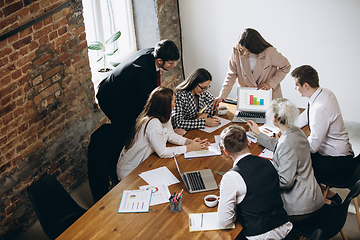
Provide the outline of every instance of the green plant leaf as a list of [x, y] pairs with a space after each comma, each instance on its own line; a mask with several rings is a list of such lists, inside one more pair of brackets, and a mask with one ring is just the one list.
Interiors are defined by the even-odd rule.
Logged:
[[103, 58], [103, 56], [102, 56], [96, 61], [98, 62], [102, 60]]
[[92, 42], [88, 45], [88, 49], [93, 50], [102, 50], [104, 47], [102, 43], [98, 41], [94, 41]]
[[119, 31], [117, 32], [109, 38], [106, 42], [106, 44], [110, 44], [114, 42], [121, 36], [121, 32]]
[[120, 63], [121, 62], [110, 62], [110, 64], [114, 67], [118, 66]]
[[107, 56], [111, 56], [115, 54], [117, 52], [118, 48], [115, 49], [111, 52], [105, 53]]

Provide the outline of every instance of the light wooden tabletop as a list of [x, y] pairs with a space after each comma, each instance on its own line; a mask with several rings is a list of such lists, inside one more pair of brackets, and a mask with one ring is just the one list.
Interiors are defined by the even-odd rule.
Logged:
[[[155, 154], [153, 154], [142, 163], [98, 202], [94, 205], [79, 219], [64, 232], [58, 239], [97, 239], [195, 239], [235, 239], [242, 229], [241, 225], [237, 223], [235, 229], [210, 231], [189, 232], [189, 213], [217, 212], [217, 207], [211, 208], [206, 207], [203, 200], [206, 195], [211, 194], [219, 195], [219, 190], [190, 194], [184, 190], [184, 194], [182, 200], [182, 210], [178, 213], [170, 212], [169, 203], [151, 206], [148, 213], [118, 213], [119, 206], [123, 190], [133, 190], [148, 184], [142, 179], [138, 175], [142, 172], [160, 167], [165, 166], [174, 174], [176, 178], [181, 179], [172, 158], [162, 159]], [[219, 185], [222, 176], [214, 172], [225, 172], [232, 168], [233, 163], [231, 159], [224, 154], [220, 156], [197, 158], [189, 160], [184, 159], [184, 155], [177, 157], [182, 167], [184, 172], [188, 171], [199, 170], [208, 168], [212, 170], [216, 181]], [[219, 135], [223, 129], [233, 123], [229, 124], [221, 128], [210, 134], [203, 131], [197, 130], [189, 131], [185, 136], [192, 139], [196, 137], [207, 138], [210, 142], [214, 142], [214, 135]], [[180, 183], [168, 186], [170, 193], [179, 192], [186, 187], [181, 180]], [[230, 110], [227, 115], [221, 117], [231, 120], [236, 109], [236, 105], [222, 103], [222, 105], [226, 105]], [[251, 151], [253, 155], [260, 153], [264, 149], [256, 144], [251, 144]]]

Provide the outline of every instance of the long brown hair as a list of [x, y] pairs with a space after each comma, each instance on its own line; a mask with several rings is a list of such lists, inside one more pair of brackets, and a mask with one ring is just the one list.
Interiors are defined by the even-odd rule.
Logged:
[[139, 115], [136, 120], [136, 124], [125, 145], [125, 149], [129, 149], [133, 146], [136, 135], [138, 134], [141, 128], [145, 123], [144, 133], [145, 135], [146, 128], [148, 123], [151, 119], [155, 118], [159, 119], [161, 123], [165, 123], [169, 121], [171, 116], [171, 104], [173, 96], [173, 90], [169, 88], [163, 87], [160, 86], [154, 89], [149, 96], [149, 97], [143, 110]]
[[[251, 28], [247, 28], [242, 34], [240, 38], [238, 43], [238, 47], [243, 46], [247, 49], [252, 53], [254, 54], [258, 54], [262, 52], [269, 47], [273, 46], [265, 40], [260, 34], [257, 30]], [[240, 52], [242, 51], [239, 48]]]
[[184, 81], [178, 85], [175, 89], [175, 92], [183, 90], [193, 91], [192, 90], [197, 87], [198, 84], [209, 80], [212, 81], [212, 77], [209, 71], [203, 68], [199, 68], [192, 72], [190, 76]]

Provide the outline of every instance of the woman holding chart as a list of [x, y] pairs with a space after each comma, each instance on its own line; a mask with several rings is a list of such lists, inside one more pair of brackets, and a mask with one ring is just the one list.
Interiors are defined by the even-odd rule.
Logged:
[[320, 187], [315, 178], [311, 162], [309, 143], [303, 131], [294, 124], [299, 114], [297, 107], [288, 100], [284, 98], [273, 100], [271, 105], [267, 113], [267, 118], [272, 120], [275, 126], [279, 128], [281, 133], [280, 138], [270, 137], [265, 134], [260, 132], [256, 123], [248, 120], [247, 124], [258, 137], [257, 143], [274, 152], [273, 157], [273, 164], [279, 175], [280, 191], [283, 201], [285, 209], [291, 222], [301, 221], [310, 216], [324, 205], [324, 199]]
[[247, 28], [242, 34], [237, 44], [233, 47], [229, 62], [229, 67], [227, 75], [219, 95], [213, 104], [216, 106], [225, 99], [227, 98], [235, 82], [237, 78], [240, 87], [256, 87], [265, 90], [273, 89], [273, 99], [280, 98], [282, 97], [280, 83], [285, 77], [290, 70], [291, 66], [288, 60], [260, 35], [260, 34], [256, 29]]
[[[151, 153], [156, 152], [160, 158], [169, 158], [173, 156], [173, 154], [178, 155], [191, 151], [206, 149], [210, 145], [207, 139], [201, 140], [198, 138], [193, 139], [195, 140], [188, 139], [179, 135], [174, 132], [170, 120], [171, 116], [171, 112], [175, 105], [175, 97], [172, 89], [162, 87], [158, 87], [152, 91], [142, 112], [137, 118], [135, 126], [131, 135], [121, 152], [119, 158], [117, 165], [117, 174], [120, 181], [122, 179], [127, 175], [149, 156]], [[181, 146], [173, 147], [166, 147], [166, 142], [169, 142]]]
[[202, 129], [206, 126], [215, 126], [219, 124], [219, 120], [217, 117], [213, 117], [214, 111], [212, 107], [215, 97], [206, 90], [209, 89], [212, 78], [211, 74], [205, 68], [200, 68], [191, 73], [191, 74], [187, 79], [175, 88], [175, 107], [172, 112], [172, 123], [176, 133], [182, 135], [186, 134], [186, 130], [198, 129]]

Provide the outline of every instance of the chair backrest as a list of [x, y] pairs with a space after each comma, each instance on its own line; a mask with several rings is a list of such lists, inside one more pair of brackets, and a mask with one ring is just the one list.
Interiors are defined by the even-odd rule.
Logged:
[[348, 185], [348, 188], [351, 188], [359, 179], [360, 181], [360, 153], [358, 156], [354, 158], [355, 165], [356, 163], [357, 165], [356, 169], [352, 177], [351, 178], [351, 179], [347, 185]]
[[54, 239], [64, 231], [83, 214], [87, 211], [79, 206], [57, 180], [53, 175], [46, 174], [37, 181], [27, 188], [28, 195], [32, 203], [40, 223], [45, 233], [50, 239]]
[[310, 240], [320, 240], [322, 236], [322, 230], [320, 229], [316, 229], [311, 235], [309, 239]]
[[343, 227], [346, 221], [348, 210], [349, 205], [351, 201], [353, 198], [358, 196], [360, 192], [360, 180], [358, 180], [351, 189], [344, 201], [338, 206], [336, 207], [337, 209], [334, 215], [329, 219], [329, 223], [326, 228], [327, 229], [323, 229], [323, 237], [324, 239], [328, 239], [334, 237]]

